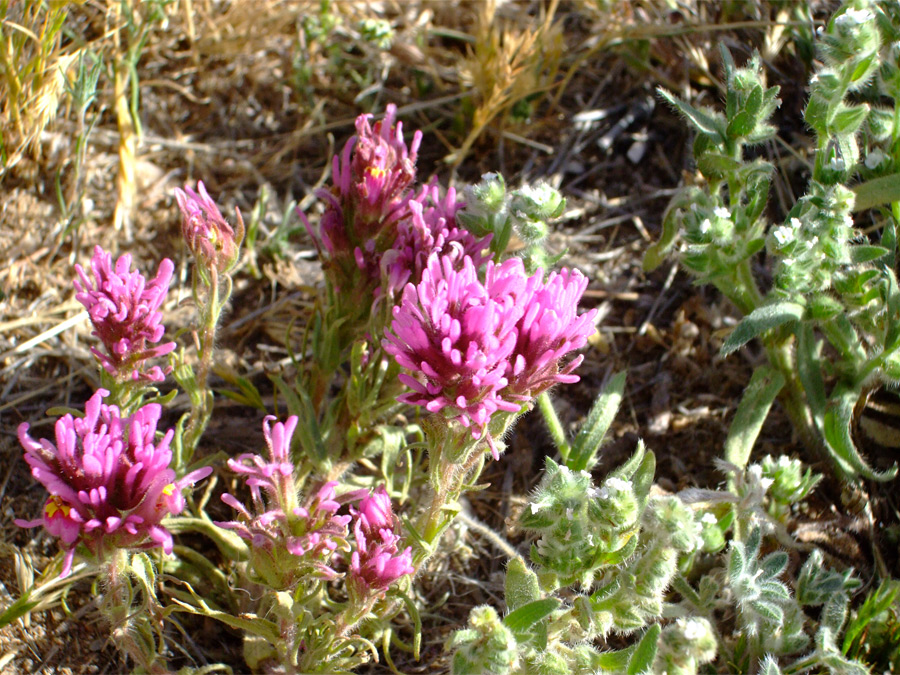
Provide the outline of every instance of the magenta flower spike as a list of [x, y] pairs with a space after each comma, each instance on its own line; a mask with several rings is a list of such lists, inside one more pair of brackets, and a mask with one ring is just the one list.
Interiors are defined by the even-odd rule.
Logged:
[[301, 573], [300, 562], [307, 562], [320, 578], [331, 579], [340, 575], [331, 566], [331, 554], [338, 550], [349, 550], [346, 541], [351, 516], [335, 514], [345, 502], [361, 497], [359, 491], [337, 497], [335, 492], [336, 482], [327, 482], [302, 506], [298, 504], [297, 489], [293, 476], [294, 466], [290, 459], [291, 440], [298, 422], [298, 416], [291, 416], [285, 423], [277, 422], [270, 427], [270, 422], [277, 419], [268, 415], [262, 424], [269, 457], [248, 453], [227, 461], [230, 469], [243, 477], [251, 492], [251, 506], [245, 505], [231, 494], [222, 494], [222, 501], [238, 511], [238, 521], [216, 522], [219, 527], [232, 530], [250, 543], [253, 568], [274, 588], [288, 588]]
[[519, 397], [529, 400], [556, 383], [574, 383], [580, 379], [573, 372], [583, 359], [582, 354], [562, 366], [561, 361], [567, 354], [584, 346], [590, 336], [595, 332], [594, 321], [597, 311], [593, 309], [580, 315], [576, 314], [578, 304], [589, 282], [578, 270], [564, 269], [558, 273], [552, 272], [544, 283], [540, 281], [544, 273], [540, 270], [528, 280], [533, 289], [528, 298], [525, 311], [516, 326], [517, 338], [506, 376], [509, 382], [508, 391], [512, 398]]
[[333, 187], [319, 190], [315, 194], [327, 204], [316, 233], [307, 222], [307, 228], [316, 243], [328, 274], [339, 289], [347, 290], [359, 282], [374, 287], [380, 282], [380, 263], [382, 254], [392, 246], [396, 237], [396, 224], [408, 215], [408, 189], [415, 177], [415, 164], [422, 134], [416, 131], [409, 147], [404, 140], [402, 122], [396, 122], [396, 106], [389, 104], [383, 119], [371, 124], [372, 115], [360, 115], [356, 121], [357, 134], [347, 142], [341, 154], [334, 157], [332, 173]]
[[244, 236], [244, 225], [240, 211], [236, 207], [237, 231], [232, 228], [224, 218], [215, 202], [208, 193], [202, 181], [198, 181], [196, 192], [188, 185], [183, 190], [175, 188], [175, 197], [182, 214], [182, 232], [184, 239], [192, 253], [204, 269], [213, 269], [220, 274], [230, 271], [237, 262], [239, 255], [239, 248]]
[[56, 445], [47, 440], [35, 440], [28, 434], [29, 424], [19, 425], [18, 436], [33, 475], [50, 493], [41, 519], [32, 521], [15, 520], [20, 527], [44, 526], [49, 533], [60, 538], [65, 552], [63, 577], [70, 572], [76, 547], [81, 543], [100, 561], [115, 548], [151, 548], [159, 546], [168, 554], [172, 552], [172, 536], [160, 523], [165, 516], [179, 514], [186, 504], [181, 490], [212, 473], [209, 466], [178, 479], [170, 465], [172, 454], [169, 444], [174, 434], [172, 429], [157, 441], [156, 434], [161, 411], [160, 404], [147, 404], [129, 417], [122, 418], [117, 407], [101, 403], [108, 391], [100, 389], [87, 401], [83, 419], [66, 414], [56, 422]]
[[520, 404], [504, 400], [499, 394], [507, 385], [506, 370], [517, 339], [515, 328], [523, 313], [522, 305], [528, 289], [521, 259], [510, 259], [499, 265], [488, 262], [486, 283], [480, 282], [472, 258], [464, 256], [459, 270], [453, 256], [431, 255], [419, 285], [408, 284], [404, 289], [401, 303], [393, 308], [392, 332], [387, 330], [383, 346], [409, 374], [403, 372], [399, 379], [412, 390], [397, 398], [403, 402], [423, 406], [430, 412], [441, 414], [471, 428], [474, 439], [482, 436], [492, 414], [498, 410], [514, 412], [519, 410]]
[[165, 329], [160, 308], [164, 302], [175, 266], [170, 259], [162, 259], [155, 278], [148, 282], [140, 272], [131, 270], [131, 254], [122, 254], [113, 267], [111, 255], [97, 245], [91, 261], [94, 282], [90, 280], [80, 264], [75, 266], [78, 277], [73, 283], [77, 291], [76, 298], [88, 310], [94, 329], [93, 334], [100, 339], [106, 350], [106, 354], [91, 346], [92, 352], [107, 372], [119, 380], [144, 380], [158, 382], [165, 378], [164, 371], [157, 365], [145, 371], [142, 366], [146, 360], [162, 356], [174, 350], [177, 343], [170, 342], [150, 347], [162, 339]]
[[362, 598], [374, 592], [379, 593], [385, 590], [402, 576], [416, 572], [412, 562], [411, 546], [401, 551], [397, 548], [401, 537], [395, 533], [400, 524], [393, 512], [390, 498], [383, 485], [373, 492], [362, 498], [357, 508], [351, 507], [351, 513], [355, 520], [353, 528], [356, 546], [351, 555], [349, 580], [351, 590]]

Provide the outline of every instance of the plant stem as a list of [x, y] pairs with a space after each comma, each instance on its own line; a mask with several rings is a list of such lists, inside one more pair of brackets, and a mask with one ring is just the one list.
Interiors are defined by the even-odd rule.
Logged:
[[567, 441], [564, 429], [551, 400], [547, 392], [543, 392], [537, 396], [538, 407], [543, 417], [549, 431], [552, 439], [559, 451], [564, 464], [567, 463], [571, 449], [571, 445]]

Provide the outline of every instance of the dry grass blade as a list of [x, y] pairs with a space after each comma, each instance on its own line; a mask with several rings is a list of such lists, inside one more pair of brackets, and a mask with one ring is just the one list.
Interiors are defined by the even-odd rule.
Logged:
[[471, 129], [459, 148], [444, 159], [455, 168], [459, 166], [488, 125], [497, 117], [507, 113], [514, 104], [535, 94], [547, 91], [553, 85], [562, 55], [561, 31], [558, 24], [553, 23], [559, 0], [552, 0], [536, 28], [517, 29], [508, 23], [496, 20], [496, 2], [492, 0], [480, 5], [474, 43], [461, 67], [464, 82], [473, 86], [477, 99], [472, 117]]

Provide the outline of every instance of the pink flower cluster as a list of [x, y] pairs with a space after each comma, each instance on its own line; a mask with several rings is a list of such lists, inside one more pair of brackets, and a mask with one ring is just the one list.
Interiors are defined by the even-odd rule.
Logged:
[[488, 261], [483, 282], [478, 278], [476, 266], [467, 255], [460, 264], [452, 255], [431, 255], [418, 285], [410, 283], [404, 288], [401, 303], [393, 308], [392, 332], [387, 330], [383, 346], [408, 373], [399, 377], [412, 390], [398, 397], [400, 401], [422, 406], [472, 428], [473, 437], [482, 437], [492, 415], [497, 411], [516, 412], [525, 403], [557, 382], [575, 382], [579, 378], [572, 373], [584, 357], [579, 355], [564, 365], [561, 360], [570, 352], [583, 346], [593, 331], [594, 309], [578, 316], [577, 307], [588, 280], [576, 270], [550, 274], [545, 282], [542, 269], [528, 278], [521, 260], [513, 257], [498, 265]]
[[[343, 573], [337, 570], [346, 563], [342, 553], [350, 552], [349, 576], [355, 591], [363, 595], [384, 590], [401, 576], [412, 572], [410, 547], [401, 553], [397, 546], [400, 537], [394, 533], [398, 523], [392, 512], [390, 499], [383, 487], [373, 494], [360, 489], [336, 497], [336, 482], [326, 482], [304, 506], [296, 504], [297, 490], [293, 477], [294, 467], [290, 459], [290, 443], [299, 419], [294, 415], [284, 423], [277, 422], [270, 428], [269, 423], [277, 418], [270, 416], [264, 420], [263, 429], [269, 457], [246, 453], [228, 462], [230, 468], [244, 478], [251, 492], [252, 507], [248, 508], [231, 494], [224, 494], [221, 499], [239, 513], [239, 520], [215, 523], [221, 527], [232, 530], [251, 544], [252, 569], [269, 585], [278, 588], [290, 588], [307, 572], [311, 571], [321, 579], [335, 579]], [[337, 515], [342, 506], [358, 501], [358, 507], [350, 507], [350, 515]], [[348, 543], [351, 522], [356, 544], [355, 548]]]
[[109, 373], [120, 380], [145, 380], [157, 382], [164, 380], [164, 371], [157, 365], [144, 372], [143, 365], [147, 359], [162, 356], [174, 350], [177, 343], [171, 342], [152, 347], [148, 346], [161, 341], [165, 331], [159, 309], [164, 302], [175, 266], [169, 258], [161, 261], [155, 278], [148, 282], [140, 272], [131, 270], [131, 254], [123, 254], [112, 267], [112, 256], [97, 245], [91, 261], [94, 282], [90, 280], [82, 267], [76, 264], [75, 268], [79, 278], [74, 280], [76, 299], [84, 305], [90, 316], [94, 329], [93, 334], [100, 339], [106, 349], [106, 354], [91, 346], [91, 351]]
[[411, 546], [400, 552], [398, 545], [400, 538], [396, 533], [399, 524], [392, 510], [391, 499], [384, 487], [380, 487], [360, 500], [358, 508], [351, 508], [351, 514], [355, 517], [354, 532], [356, 547], [351, 556], [350, 567], [350, 583], [353, 590], [361, 596], [385, 590], [401, 577], [415, 572], [412, 562]]
[[44, 526], [48, 532], [60, 539], [66, 552], [63, 575], [69, 574], [76, 547], [81, 543], [100, 560], [112, 548], [149, 548], [161, 546], [166, 553], [172, 553], [172, 536], [160, 523], [164, 517], [180, 513], [186, 504], [181, 490], [211, 473], [209, 466], [178, 479], [170, 465], [172, 454], [169, 445], [174, 433], [171, 429], [159, 441], [155, 437], [162, 407], [157, 404], [147, 404], [129, 417], [122, 418], [117, 407], [102, 403], [102, 398], [110, 393], [100, 388], [87, 402], [83, 419], [67, 414], [56, 422], [56, 446], [46, 439], [35, 440], [28, 433], [29, 425], [25, 422], [18, 427], [18, 435], [34, 477], [45, 486], [50, 494], [41, 519], [33, 521], [15, 520], [20, 527]]
[[[382, 121], [370, 124], [371, 115], [362, 115], [356, 120], [357, 135], [346, 144], [340, 157], [335, 156], [332, 170], [334, 185], [331, 189], [321, 189], [315, 194], [327, 204], [316, 233], [307, 222], [307, 227], [317, 245], [325, 270], [338, 290], [359, 290], [367, 286], [376, 297], [402, 288], [408, 280], [417, 280], [430, 253], [454, 250], [482, 261], [482, 252], [489, 244], [489, 238], [479, 239], [456, 226], [456, 213], [463, 205], [452, 188], [442, 200], [437, 185], [424, 186], [418, 195], [411, 197], [409, 190], [415, 178], [417, 153], [422, 137], [421, 131], [416, 131], [408, 148], [403, 138], [402, 123], [396, 121], [396, 107], [390, 104]], [[381, 288], [383, 274], [388, 278], [387, 288]]]
[[197, 191], [186, 185], [184, 190], [175, 189], [175, 197], [183, 216], [182, 225], [182, 232], [184, 239], [194, 256], [201, 264], [201, 270], [211, 269], [219, 273], [226, 273], [236, 264], [239, 256], [239, 248], [244, 236], [244, 226], [240, 211], [236, 209], [238, 227], [237, 232], [229, 225], [208, 193], [203, 182], [199, 180]]
[[244, 478], [251, 492], [252, 509], [247, 507], [231, 494], [223, 494], [221, 500], [239, 512], [239, 521], [217, 522], [217, 526], [233, 530], [251, 544], [257, 571], [267, 575], [269, 583], [275, 586], [287, 587], [295, 580], [289, 556], [305, 557], [322, 578], [334, 578], [338, 575], [329, 565], [330, 555], [345, 543], [351, 516], [336, 514], [346, 499], [335, 499], [336, 482], [326, 482], [305, 506], [296, 505], [297, 491], [293, 476], [294, 466], [290, 459], [291, 440], [298, 422], [297, 416], [290, 416], [286, 423], [276, 422], [270, 429], [270, 422], [277, 418], [268, 415], [263, 422], [263, 432], [269, 452], [269, 458], [248, 452], [228, 461], [229, 468]]

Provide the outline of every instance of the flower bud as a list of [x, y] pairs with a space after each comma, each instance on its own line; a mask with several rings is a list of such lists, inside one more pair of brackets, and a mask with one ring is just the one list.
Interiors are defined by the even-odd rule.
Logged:
[[508, 675], [517, 665], [518, 661], [516, 640], [511, 630], [504, 625], [494, 609], [489, 606], [480, 606], [471, 610], [468, 622], [469, 628], [455, 632], [446, 647], [454, 650], [451, 668], [452, 675]]
[[717, 642], [713, 628], [707, 619], [691, 617], [678, 619], [663, 630], [658, 641], [658, 649], [653, 672], [665, 672], [671, 675], [695, 675], [699, 666], [711, 662], [715, 657], [717, 650]]
[[239, 258], [239, 249], [244, 236], [245, 229], [240, 211], [236, 208], [237, 232], [225, 220], [215, 202], [208, 193], [203, 182], [199, 180], [197, 192], [187, 185], [184, 190], [175, 189], [175, 197], [183, 216], [182, 225], [182, 232], [184, 239], [200, 267], [201, 273], [214, 270], [219, 274], [224, 274], [233, 269]]

